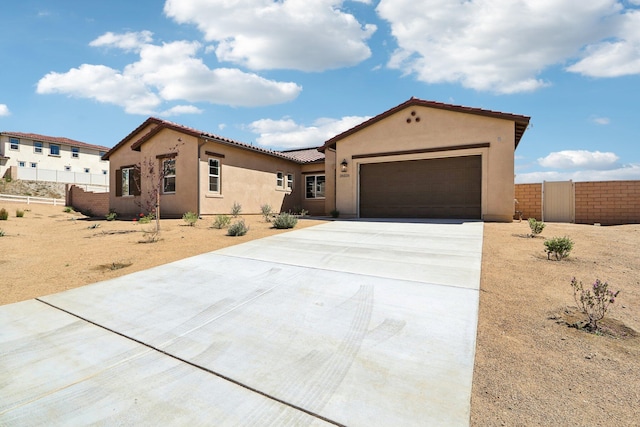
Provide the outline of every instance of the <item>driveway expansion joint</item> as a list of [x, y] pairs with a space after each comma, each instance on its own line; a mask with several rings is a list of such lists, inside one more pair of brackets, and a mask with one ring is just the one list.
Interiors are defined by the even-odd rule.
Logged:
[[191, 366], [221, 379], [227, 381], [252, 392], [296, 410], [303, 412], [311, 416], [328, 423], [340, 427], [347, 427], [345, 425], [330, 419], [301, 407], [268, 394], [262, 391], [229, 377], [172, 354], [159, 348], [115, 330], [104, 326], [100, 324], [50, 303], [39, 298], [35, 298], [35, 300], [52, 308], [58, 310], [83, 321], [134, 342], [154, 351]]

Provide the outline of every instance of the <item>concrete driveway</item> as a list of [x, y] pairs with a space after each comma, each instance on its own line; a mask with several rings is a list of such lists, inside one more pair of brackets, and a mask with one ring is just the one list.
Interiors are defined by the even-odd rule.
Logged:
[[262, 239], [50, 296], [0, 307], [0, 425], [236, 425], [240, 426], [329, 425], [369, 426], [410, 425], [468, 426], [478, 309], [483, 223], [447, 221], [339, 221]]

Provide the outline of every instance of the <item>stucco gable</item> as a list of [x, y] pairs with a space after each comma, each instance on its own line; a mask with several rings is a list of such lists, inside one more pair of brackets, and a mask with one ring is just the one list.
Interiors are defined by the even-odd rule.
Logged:
[[500, 112], [476, 108], [424, 100], [413, 97], [403, 103], [384, 112], [326, 141], [325, 144], [318, 150], [323, 152], [328, 148], [335, 148], [337, 142], [347, 137], [387, 118], [405, 109], [418, 106], [469, 114], [477, 115], [505, 120], [513, 121], [515, 125], [515, 132], [514, 136], [516, 148], [530, 121], [530, 117], [526, 116]]

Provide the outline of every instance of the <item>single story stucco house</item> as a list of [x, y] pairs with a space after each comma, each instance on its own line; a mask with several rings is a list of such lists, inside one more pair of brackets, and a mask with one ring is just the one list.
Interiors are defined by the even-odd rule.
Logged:
[[[243, 213], [259, 213], [261, 205], [269, 203], [276, 211], [305, 210], [314, 215], [324, 215], [336, 209], [341, 217], [400, 218], [460, 218], [493, 221], [511, 221], [514, 213], [514, 152], [529, 123], [530, 117], [411, 98], [405, 102], [329, 139], [322, 147], [288, 151], [275, 151], [236, 141], [156, 118], [149, 118], [104, 155], [103, 160], [110, 160], [110, 208], [122, 215], [136, 215], [154, 199], [154, 187], [161, 188], [161, 214], [168, 216], [179, 216], [189, 211], [204, 215], [229, 213], [234, 203], [240, 203]], [[157, 171], [166, 171], [161, 177]]]

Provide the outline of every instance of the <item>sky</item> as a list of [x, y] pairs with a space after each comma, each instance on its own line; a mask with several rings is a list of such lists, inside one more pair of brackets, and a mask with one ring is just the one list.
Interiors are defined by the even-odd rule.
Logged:
[[413, 97], [428, 100], [530, 116], [531, 122], [515, 153], [516, 183], [568, 180], [583, 181], [640, 179], [640, 0], [165, 0], [20, 0], [0, 3], [0, 131], [23, 132], [65, 137], [112, 148], [151, 115], [231, 139], [279, 150], [320, 146], [326, 140]]

